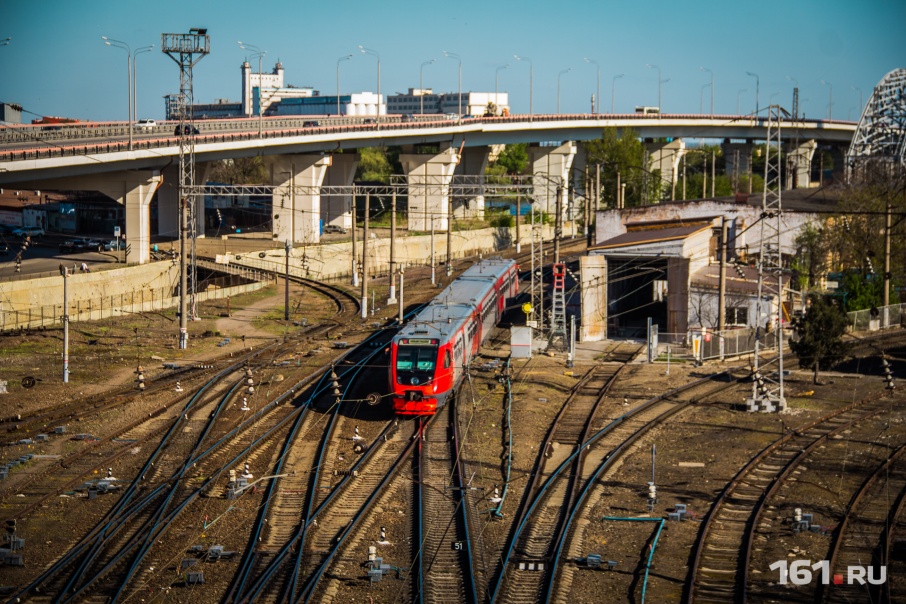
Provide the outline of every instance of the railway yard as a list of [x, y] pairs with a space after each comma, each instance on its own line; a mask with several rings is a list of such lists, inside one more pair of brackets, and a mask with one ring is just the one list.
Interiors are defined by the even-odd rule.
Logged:
[[[879, 351], [885, 350], [898, 380], [904, 376], [906, 345], [899, 331], [858, 340], [851, 359], [813, 384], [811, 372], [793, 369], [786, 378], [787, 412], [746, 413], [745, 398], [752, 393], [751, 357], [704, 363], [647, 363], [641, 342], [619, 341], [580, 344], [569, 368], [564, 351], [511, 360], [508, 329], [494, 331], [449, 404], [430, 417], [396, 417], [389, 399], [387, 346], [398, 328], [394, 304], [361, 320], [356, 297], [340, 285], [294, 282], [292, 321], [283, 321], [282, 285], [230, 300], [202, 304], [189, 351], [176, 350], [173, 316], [153, 313], [77, 326], [73, 339], [71, 384], [48, 377], [59, 373], [60, 334], [53, 331], [0, 335], [10, 392], [2, 395], [0, 461], [20, 460], [0, 483], [0, 514], [10, 542], [23, 540], [0, 569], [2, 597], [12, 602], [468, 602], [906, 602], [906, 392], [884, 389]], [[424, 267], [406, 273], [407, 310], [414, 310], [438, 294]], [[886, 580], [849, 584], [853, 566], [865, 567], [869, 580], [884, 566]], [[44, 376], [32, 389], [18, 386], [22, 376]]]

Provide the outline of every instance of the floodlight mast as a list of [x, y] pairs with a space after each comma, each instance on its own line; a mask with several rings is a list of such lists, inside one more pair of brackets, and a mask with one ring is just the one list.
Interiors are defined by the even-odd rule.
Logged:
[[191, 192], [195, 182], [194, 139], [192, 135], [194, 131], [192, 111], [193, 97], [192, 67], [204, 56], [210, 53], [210, 40], [205, 28], [192, 28], [188, 34], [162, 34], [161, 50], [176, 62], [180, 68], [180, 92], [177, 99], [179, 155], [180, 252], [180, 279], [179, 302], [180, 317], [179, 348], [186, 349], [188, 344], [188, 335], [187, 324], [188, 319], [187, 296], [189, 289], [189, 280], [187, 262], [187, 239], [191, 240], [192, 251], [191, 276], [192, 307], [193, 319], [195, 315], [195, 302], [194, 298], [196, 290], [195, 251], [197, 216], [195, 198]]

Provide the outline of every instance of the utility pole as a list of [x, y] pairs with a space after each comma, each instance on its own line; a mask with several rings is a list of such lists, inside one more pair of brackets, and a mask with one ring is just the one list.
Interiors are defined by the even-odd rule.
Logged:
[[715, 196], [716, 169], [716, 153], [713, 149], [711, 156], [712, 161], [711, 180], [711, 198], [713, 199]]
[[403, 299], [404, 295], [404, 269], [401, 265], [399, 268], [399, 283], [400, 285], [399, 294], [398, 321], [401, 326], [404, 320], [404, 303]]
[[368, 316], [368, 300], [367, 296], [368, 278], [368, 261], [367, 254], [369, 230], [370, 191], [365, 193], [364, 224], [362, 250], [362, 260], [361, 301], [361, 318], [365, 320]]
[[290, 272], [290, 253], [292, 249], [292, 240], [288, 238], [285, 242], [285, 308], [284, 319], [289, 322], [290, 308], [290, 284], [289, 280]]
[[396, 279], [395, 242], [396, 236], [396, 217], [397, 205], [396, 190], [394, 189], [392, 193], [391, 202], [391, 228], [389, 265], [390, 279], [390, 288], [388, 304], [396, 302], [396, 287], [395, 289]]
[[[186, 255], [186, 239], [189, 235], [188, 214], [191, 213], [192, 221], [191, 236], [194, 262], [195, 228], [197, 221], [194, 198], [188, 191], [195, 183], [194, 137], [190, 134], [193, 118], [191, 114], [193, 99], [193, 66], [206, 55], [210, 53], [210, 41], [205, 28], [192, 28], [188, 34], [162, 34], [161, 50], [177, 63], [180, 69], [180, 92], [178, 98], [179, 128], [179, 197], [181, 205], [180, 254], [180, 316], [179, 349], [186, 349], [188, 344], [188, 333], [187, 329], [188, 311], [186, 301], [188, 285]], [[193, 299], [195, 292], [195, 275], [193, 262]]]
[[883, 305], [885, 308], [885, 327], [887, 320], [887, 311], [886, 307], [890, 305], [889, 295], [891, 275], [891, 268], [890, 264], [891, 254], [891, 238], [892, 206], [888, 203], [886, 207], [885, 238], [884, 276], [883, 284], [884, 288], [883, 293]]
[[356, 206], [356, 188], [354, 184], [353, 188], [352, 203], [352, 242], [351, 251], [352, 259], [351, 261], [352, 283], [353, 288], [358, 286], [357, 254], [357, 229]]
[[520, 229], [521, 209], [521, 192], [517, 187], [516, 196], [516, 215], [515, 219], [516, 229], [516, 252], [517, 254], [521, 253], [521, 233]]
[[721, 335], [726, 327], [726, 279], [725, 274], [727, 255], [727, 247], [728, 225], [726, 217], [722, 217], [721, 230], [719, 269], [719, 300], [718, 331]]
[[69, 383], [69, 325], [68, 302], [68, 278], [70, 269], [60, 264], [60, 271], [63, 277], [63, 369], [63, 383]]
[[453, 198], [452, 194], [448, 193], [448, 203], [447, 207], [448, 213], [448, 221], [446, 239], [446, 275], [448, 276], [452, 275], [452, 239], [453, 217]]
[[555, 228], [554, 251], [554, 263], [560, 263], [560, 242], [562, 235], [562, 193], [563, 189], [562, 185], [558, 185], [556, 189], [556, 213]]

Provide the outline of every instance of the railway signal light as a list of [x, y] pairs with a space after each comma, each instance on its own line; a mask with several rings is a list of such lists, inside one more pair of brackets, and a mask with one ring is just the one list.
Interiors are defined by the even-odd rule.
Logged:
[[331, 370], [330, 377], [331, 383], [332, 393], [335, 398], [337, 403], [339, 403], [341, 395], [340, 385], [338, 380], [338, 376], [333, 369]]
[[891, 390], [895, 389], [894, 380], [891, 369], [889, 363], [886, 358], [882, 360], [882, 365], [884, 373], [884, 379], [886, 383], [886, 389]]
[[735, 264], [734, 267], [740, 278], [745, 279], [746, 275], [740, 264]]
[[136, 377], [137, 386], [140, 391], [144, 391], [145, 387], [145, 379], [143, 366], [139, 365], [136, 370], [137, 378]]

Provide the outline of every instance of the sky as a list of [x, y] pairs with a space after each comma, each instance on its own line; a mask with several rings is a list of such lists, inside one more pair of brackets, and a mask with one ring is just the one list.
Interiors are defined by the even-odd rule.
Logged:
[[513, 113], [529, 113], [530, 99], [535, 114], [556, 113], [559, 99], [561, 113], [588, 113], [600, 79], [600, 111], [632, 112], [637, 105], [657, 106], [659, 99], [664, 113], [710, 113], [712, 76], [715, 114], [749, 113], [773, 103], [791, 109], [794, 84], [799, 84], [800, 111], [808, 117], [828, 117], [832, 100], [832, 118], [858, 121], [863, 105], [886, 73], [906, 66], [906, 43], [901, 32], [906, 19], [904, 0], [763, 0], [756, 2], [717, 0], [612, 0], [411, 2], [407, 1], [205, 0], [0, 0], [0, 40], [12, 38], [0, 51], [0, 101], [23, 106], [23, 122], [45, 115], [96, 121], [128, 120], [127, 51], [105, 45], [102, 36], [126, 43], [133, 50], [154, 44], [154, 50], [136, 55], [137, 118], [164, 119], [164, 95], [179, 92], [178, 63], [160, 51], [161, 33], [188, 33], [190, 28], [207, 27], [212, 51], [194, 66], [194, 102], [240, 101], [240, 65], [250, 53], [237, 45], [238, 40], [266, 51], [262, 67], [268, 73], [278, 60], [284, 65], [286, 84], [313, 87], [324, 95], [336, 94], [338, 58], [353, 54], [339, 65], [341, 92], [377, 91], [377, 56], [360, 53], [359, 44], [380, 54], [381, 93], [392, 94], [418, 87], [420, 69], [424, 87], [439, 92], [457, 92], [459, 61], [443, 51], [461, 56], [463, 91], [506, 92]]

